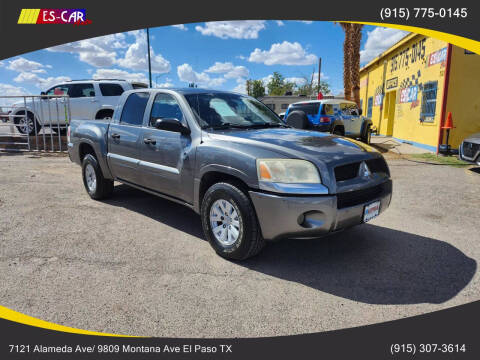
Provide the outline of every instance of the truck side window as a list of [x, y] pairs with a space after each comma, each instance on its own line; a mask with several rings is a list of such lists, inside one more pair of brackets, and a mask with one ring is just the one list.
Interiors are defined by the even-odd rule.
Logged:
[[99, 86], [103, 97], [104, 96], [119, 96], [124, 92], [123, 88], [119, 84], [109, 83], [100, 83]]
[[71, 98], [88, 97], [94, 97], [95, 93], [93, 85], [88, 83], [84, 83], [86, 84], [71, 84], [69, 89], [68, 94]]
[[120, 123], [125, 124], [139, 126], [143, 124], [143, 118], [145, 110], [149, 97], [149, 92], [137, 92], [129, 95], [124, 105], [120, 120]]
[[48, 95], [67, 95], [70, 86], [68, 85], [58, 85], [50, 89], [45, 93]]
[[322, 108], [321, 116], [322, 115], [333, 115], [334, 113], [334, 109], [332, 104], [324, 104]]
[[172, 95], [164, 93], [160, 93], [156, 95], [152, 108], [150, 118], [150, 123], [149, 125], [153, 127], [156, 119], [161, 118], [173, 118], [177, 119], [181, 122], [183, 122], [183, 114], [177, 101]]

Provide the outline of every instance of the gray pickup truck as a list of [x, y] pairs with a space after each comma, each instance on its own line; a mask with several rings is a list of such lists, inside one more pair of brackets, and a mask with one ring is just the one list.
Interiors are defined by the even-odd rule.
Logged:
[[68, 130], [69, 159], [81, 165], [84, 185], [91, 198], [100, 199], [110, 196], [117, 181], [190, 207], [200, 215], [205, 236], [218, 254], [226, 258], [241, 260], [257, 254], [268, 240], [284, 238], [313, 238], [369, 221], [388, 208], [391, 199], [392, 185], [388, 167], [381, 154], [367, 144], [330, 134], [291, 128], [266, 106], [251, 97], [229, 92], [194, 89], [143, 89], [128, 91], [122, 94], [111, 121], [92, 120], [88, 121], [73, 120]]

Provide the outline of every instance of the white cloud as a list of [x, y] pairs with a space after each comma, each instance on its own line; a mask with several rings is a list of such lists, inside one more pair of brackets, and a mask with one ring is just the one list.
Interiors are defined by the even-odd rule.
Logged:
[[313, 23], [313, 21], [299, 21], [306, 24], [308, 24], [308, 25]]
[[191, 83], [195, 83], [201, 86], [210, 87], [217, 87], [221, 85], [226, 82], [226, 78], [211, 78], [208, 74], [204, 72], [200, 73], [194, 71], [190, 64], [185, 63], [177, 67], [177, 74], [180, 80], [181, 81]]
[[301, 44], [297, 42], [291, 43], [285, 40], [283, 43], [274, 43], [268, 51], [257, 48], [251, 53], [248, 60], [251, 62], [262, 63], [266, 65], [308, 65], [316, 63], [317, 59], [316, 55], [308, 54]]
[[79, 61], [85, 62], [96, 67], [102, 67], [111, 66], [115, 63], [118, 49], [126, 48], [127, 44], [125, 41], [125, 35], [121, 33], [115, 34], [88, 39], [70, 43], [64, 44], [49, 48], [46, 50], [53, 52], [62, 52], [78, 54]]
[[157, 85], [159, 86], [156, 87], [163, 88], [170, 88], [174, 87], [174, 84], [170, 82], [166, 81], [168, 82], [161, 83]]
[[285, 24], [283, 21], [279, 20], [277, 20], [276, 23], [278, 26], [284, 26]]
[[367, 39], [365, 43], [364, 47], [360, 52], [361, 59], [361, 63], [366, 63], [372, 60], [397, 42], [409, 33], [401, 30], [394, 29], [388, 28], [378, 27], [373, 30], [367, 32]]
[[[136, 31], [129, 33], [135, 37], [136, 41], [128, 47], [128, 49], [125, 54], [124, 58], [118, 59], [116, 62], [119, 66], [134, 70], [141, 70], [146, 71], [148, 68], [147, 43], [146, 34], [142, 31]], [[151, 68], [153, 73], [168, 73], [171, 69], [170, 62], [164, 58], [159, 54], [155, 54], [152, 47], [150, 47], [151, 59]]]
[[1, 60], [0, 62], [0, 67], [3, 67], [4, 65], [4, 64]]
[[205, 72], [212, 73], [225, 73], [231, 71], [234, 67], [234, 65], [230, 62], [224, 62], [226, 63], [218, 62], [214, 62], [216, 63], [206, 70], [205, 71]]
[[17, 59], [9, 61], [9, 66], [8, 64], [7, 69], [16, 71], [20, 72], [29, 71], [42, 72], [46, 72], [42, 68], [46, 67], [42, 64], [38, 62], [29, 60], [23, 57], [21, 57], [17, 58]]
[[285, 80], [286, 82], [295, 83], [296, 86], [300, 86], [304, 85], [307, 82], [305, 78], [299, 77], [287, 77], [289, 78], [285, 78]]
[[244, 66], [235, 66], [230, 62], [220, 63], [222, 62], [214, 62], [216, 63], [209, 68], [204, 72], [218, 74], [224, 74], [225, 79], [234, 79], [248, 77], [249, 75], [249, 70]]
[[123, 79], [129, 81], [137, 81], [141, 82], [148, 83], [148, 79], [144, 73], [131, 73], [123, 70], [117, 69], [107, 69], [103, 68], [101, 69], [97, 69], [95, 73], [92, 76], [95, 80], [96, 78], [101, 79], [110, 78]]
[[57, 84], [63, 82], [71, 80], [70, 77], [66, 76], [48, 77], [44, 78], [34, 73], [30, 72], [22, 72], [17, 76], [13, 80], [18, 83], [24, 83], [33, 85], [43, 90], [47, 90], [47, 88]]
[[241, 81], [237, 81], [238, 85], [232, 89], [232, 91], [245, 94], [247, 93], [246, 88], [246, 80], [242, 79], [239, 80]]
[[213, 36], [225, 39], [229, 38], [240, 39], [257, 39], [259, 31], [265, 29], [265, 20], [244, 20], [242, 21], [228, 21], [206, 22], [204, 27], [198, 25], [194, 29], [207, 36]]
[[[127, 35], [135, 37], [135, 42], [128, 44], [126, 35], [122, 33], [103, 36], [71, 43], [65, 44], [46, 49], [49, 51], [78, 54], [79, 60], [95, 67], [101, 68], [105, 68], [117, 65], [127, 69], [145, 71], [148, 69], [147, 56], [147, 44], [145, 32], [141, 30], [128, 32]], [[169, 61], [164, 58], [159, 54], [155, 54], [151, 46], [151, 58], [152, 72], [157, 73], [167, 73], [171, 69]], [[124, 52], [124, 56], [119, 56]]]
[[[0, 83], [0, 94], [3, 96], [9, 96], [24, 95], [28, 94], [27, 90], [26, 89], [22, 87], [18, 87], [10, 84]], [[3, 106], [9, 106], [18, 101], [23, 100], [23, 98], [4, 98], [0, 99], [0, 107]], [[3, 111], [7, 111], [12, 110], [7, 108], [8, 109], [3, 109]]]
[[183, 31], [188, 31], [188, 28], [183, 24], [179, 24], [175, 25], [172, 25], [172, 27], [176, 28]]

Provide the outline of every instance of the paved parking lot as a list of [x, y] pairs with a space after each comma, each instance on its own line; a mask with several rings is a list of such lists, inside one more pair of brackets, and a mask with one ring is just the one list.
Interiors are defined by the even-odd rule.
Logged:
[[479, 217], [480, 199], [480, 172], [447, 166], [422, 164], [395, 158], [388, 159], [394, 182], [394, 194], [391, 206], [383, 215], [370, 223], [318, 240], [287, 240], [269, 245], [259, 256], [239, 264], [217, 257], [203, 237], [199, 217], [189, 209], [118, 184], [112, 199], [102, 202], [92, 201], [84, 191], [79, 168], [63, 156], [2, 155], [0, 159], [0, 304], [35, 317], [69, 326], [98, 331], [147, 336], [214, 337], [270, 336], [314, 332], [381, 322], [433, 311], [480, 299], [480, 281], [477, 268], [480, 257]]

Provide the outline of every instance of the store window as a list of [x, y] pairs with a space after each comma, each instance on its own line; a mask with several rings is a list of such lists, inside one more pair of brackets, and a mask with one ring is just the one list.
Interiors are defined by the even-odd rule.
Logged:
[[371, 118], [372, 117], [373, 103], [373, 97], [369, 97], [368, 99], [367, 110], [367, 117]]
[[437, 81], [432, 82], [428, 82], [423, 85], [423, 89], [421, 110], [420, 121], [433, 123], [435, 115], [437, 94]]

